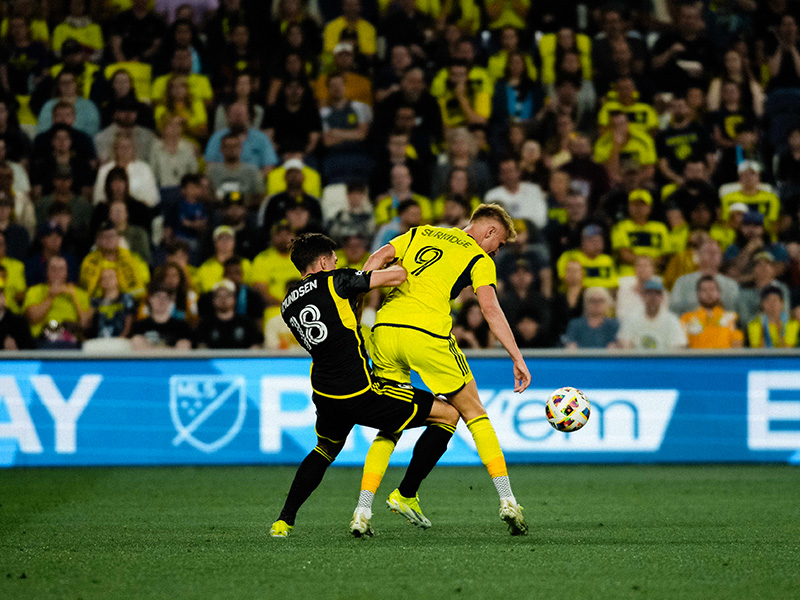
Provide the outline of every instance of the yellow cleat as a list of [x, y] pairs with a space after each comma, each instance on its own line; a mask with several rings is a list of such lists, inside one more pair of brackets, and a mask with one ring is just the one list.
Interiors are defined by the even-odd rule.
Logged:
[[509, 532], [512, 536], [527, 535], [528, 531], [528, 527], [522, 514], [523, 507], [510, 500], [502, 499], [499, 513], [500, 517], [508, 526]]
[[431, 522], [425, 517], [420, 508], [418, 496], [411, 498], [406, 498], [400, 494], [398, 489], [395, 489], [390, 495], [387, 501], [388, 508], [395, 513], [403, 516], [414, 525], [423, 529], [427, 529], [431, 527]]
[[290, 532], [293, 528], [293, 526], [288, 525], [284, 520], [279, 520], [272, 524], [270, 533], [271, 537], [276, 538], [287, 538]]

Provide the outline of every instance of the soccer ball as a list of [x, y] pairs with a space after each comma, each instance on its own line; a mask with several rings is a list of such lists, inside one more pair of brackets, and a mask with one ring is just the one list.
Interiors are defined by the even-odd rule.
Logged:
[[578, 389], [569, 387], [564, 387], [556, 390], [550, 395], [545, 406], [545, 412], [547, 420], [555, 429], [565, 432], [577, 431], [585, 425], [590, 415], [590, 403], [582, 391]]

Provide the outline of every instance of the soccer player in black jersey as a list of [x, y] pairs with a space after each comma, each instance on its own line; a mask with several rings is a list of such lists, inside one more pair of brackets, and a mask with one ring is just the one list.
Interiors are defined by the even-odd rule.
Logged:
[[[416, 444], [406, 475], [399, 487], [405, 497], [415, 497], [420, 484], [444, 452], [458, 422], [459, 414], [452, 406], [436, 398], [430, 393], [410, 386], [377, 379], [372, 374], [354, 308], [359, 295], [377, 287], [401, 285], [408, 275], [400, 264], [373, 271], [357, 271], [353, 269], [336, 269], [335, 243], [322, 234], [302, 234], [293, 242], [291, 259], [303, 278], [290, 287], [281, 305], [282, 317], [298, 341], [311, 355], [313, 360], [311, 372], [312, 398], [317, 410], [316, 430], [318, 442], [299, 467], [278, 520], [271, 527], [271, 537], [286, 538], [293, 527], [298, 510], [320, 483], [326, 470], [341, 450], [351, 429], [357, 424], [398, 433], [409, 428], [429, 425]], [[363, 535], [372, 535], [372, 530], [368, 525]], [[418, 524], [419, 519], [408, 519]]]

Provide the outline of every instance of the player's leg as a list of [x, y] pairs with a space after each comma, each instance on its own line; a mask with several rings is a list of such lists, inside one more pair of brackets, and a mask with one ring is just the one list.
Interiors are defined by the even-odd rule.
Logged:
[[436, 399], [432, 407], [425, 430], [414, 447], [412, 458], [401, 483], [389, 496], [387, 504], [392, 511], [406, 517], [411, 523], [424, 529], [430, 528], [431, 523], [423, 514], [419, 505], [418, 490], [423, 480], [427, 477], [446, 450], [450, 440], [455, 431], [459, 416], [458, 412], [446, 402]]
[[522, 515], [522, 509], [517, 503], [512, 491], [508, 474], [506, 462], [496, 434], [480, 399], [474, 378], [460, 390], [448, 398], [451, 404], [458, 410], [472, 435], [480, 458], [487, 470], [495, 486], [501, 501], [500, 516], [508, 524], [511, 535], [523, 535], [527, 533], [527, 526]]
[[271, 537], [286, 538], [294, 525], [297, 513], [301, 507], [319, 485], [322, 480], [327, 469], [334, 460], [344, 445], [344, 441], [336, 442], [319, 437], [317, 446], [308, 454], [299, 467], [292, 483], [286, 500], [277, 521], [271, 526]]

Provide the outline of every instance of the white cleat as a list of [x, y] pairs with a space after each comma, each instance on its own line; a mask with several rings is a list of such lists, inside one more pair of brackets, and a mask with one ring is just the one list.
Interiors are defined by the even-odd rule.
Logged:
[[353, 515], [350, 525], [350, 530], [353, 536], [357, 538], [374, 536], [374, 532], [371, 526], [370, 521], [372, 515], [371, 508], [357, 507]]
[[507, 499], [502, 499], [499, 514], [501, 519], [507, 524], [509, 532], [512, 536], [527, 535], [528, 531], [528, 527], [522, 514], [522, 508], [519, 504]]

